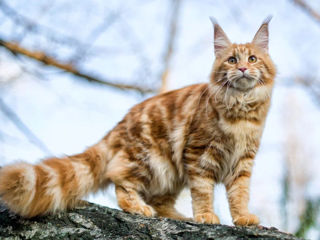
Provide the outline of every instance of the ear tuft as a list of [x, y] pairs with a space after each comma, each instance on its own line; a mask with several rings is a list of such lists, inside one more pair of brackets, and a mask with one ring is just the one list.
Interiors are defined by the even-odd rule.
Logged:
[[215, 18], [212, 16], [209, 17], [209, 18], [213, 25], [213, 27], [216, 23], [217, 25], [217, 21], [216, 18]]
[[269, 16], [265, 19], [257, 32], [254, 37], [252, 41], [252, 43], [259, 47], [261, 49], [266, 52], [268, 52], [269, 38], [269, 34], [268, 25], [272, 18], [271, 14], [270, 16]]
[[270, 15], [268, 16], [264, 19], [264, 20], [262, 24], [269, 24], [270, 20], [271, 21], [273, 17], [274, 16]]
[[226, 35], [220, 26], [215, 18], [211, 16], [210, 19], [214, 27], [214, 51], [216, 56], [221, 56], [224, 51], [231, 45], [231, 43]]

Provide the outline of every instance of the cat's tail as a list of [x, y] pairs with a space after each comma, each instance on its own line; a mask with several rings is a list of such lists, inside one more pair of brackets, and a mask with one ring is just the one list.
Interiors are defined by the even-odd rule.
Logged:
[[32, 165], [27, 163], [17, 163], [0, 168], [0, 200], [6, 204], [12, 211], [24, 217], [28, 218], [49, 213], [53, 213], [62, 210], [75, 206], [81, 198], [85, 197], [88, 193], [96, 191], [102, 187], [107, 185], [108, 181], [104, 177], [105, 170], [107, 163], [105, 146], [102, 142], [88, 149], [83, 153], [69, 157], [59, 158], [51, 158], [43, 161], [36, 165]]

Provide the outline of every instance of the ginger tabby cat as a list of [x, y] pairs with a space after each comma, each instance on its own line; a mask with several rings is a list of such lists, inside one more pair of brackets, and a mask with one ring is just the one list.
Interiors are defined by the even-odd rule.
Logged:
[[78, 204], [81, 198], [106, 187], [109, 183], [114, 182], [119, 206], [126, 212], [147, 216], [157, 216], [183, 220], [185, 217], [176, 211], [174, 207], [176, 198], [184, 187], [188, 186], [191, 190], [194, 221], [213, 224], [219, 223], [219, 219], [215, 214], [213, 207], [213, 192], [215, 184], [223, 183], [226, 187], [230, 210], [235, 225], [254, 225], [259, 223], [259, 218], [249, 212], [248, 207], [250, 178], [255, 156], [257, 152], [270, 102], [275, 74], [275, 67], [268, 53], [268, 28], [269, 18], [263, 22], [251, 43], [241, 44], [232, 44], [222, 29], [213, 19], [214, 29], [214, 51], [216, 57], [211, 75], [210, 83], [193, 85], [153, 97], [133, 107], [125, 117], [98, 143], [80, 154], [59, 158], [49, 158], [36, 165], [21, 162], [0, 168], [0, 199], [14, 212], [28, 218], [64, 210]]

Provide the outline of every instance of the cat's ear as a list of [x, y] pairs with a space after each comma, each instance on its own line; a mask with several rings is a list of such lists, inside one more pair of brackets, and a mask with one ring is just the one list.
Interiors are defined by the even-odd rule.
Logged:
[[268, 52], [269, 38], [269, 32], [268, 27], [270, 20], [271, 22], [272, 16], [268, 16], [263, 22], [259, 29], [255, 35], [252, 41], [253, 44], [257, 46], [261, 49], [266, 52]]
[[221, 55], [231, 44], [231, 43], [225, 33], [217, 22], [215, 18], [214, 17], [210, 17], [210, 19], [214, 27], [214, 51], [216, 56], [221, 56]]

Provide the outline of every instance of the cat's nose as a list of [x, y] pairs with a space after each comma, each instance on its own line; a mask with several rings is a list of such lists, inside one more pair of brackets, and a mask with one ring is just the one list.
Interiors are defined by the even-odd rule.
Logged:
[[241, 71], [241, 72], [245, 72], [247, 69], [248, 68], [242, 67], [237, 69]]

